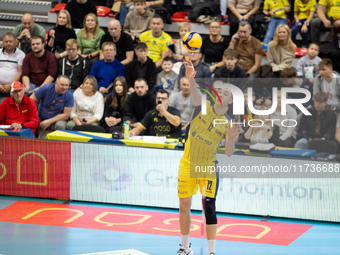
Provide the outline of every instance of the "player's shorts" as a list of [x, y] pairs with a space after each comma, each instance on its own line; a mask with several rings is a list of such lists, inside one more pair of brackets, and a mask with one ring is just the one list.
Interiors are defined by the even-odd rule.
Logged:
[[215, 198], [217, 194], [219, 184], [218, 173], [216, 173], [216, 178], [199, 179], [195, 178], [190, 178], [190, 164], [186, 163], [181, 160], [180, 167], [179, 165], [178, 184], [178, 197], [181, 198], [185, 198], [190, 197], [196, 194], [198, 190], [198, 186], [200, 187], [200, 191], [202, 195], [206, 197]]

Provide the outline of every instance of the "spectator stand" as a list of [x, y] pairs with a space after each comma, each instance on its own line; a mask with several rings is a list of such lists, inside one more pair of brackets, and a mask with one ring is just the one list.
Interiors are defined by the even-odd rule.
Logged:
[[[110, 8], [105, 6], [96, 6], [97, 11], [97, 15], [100, 28], [101, 27], [107, 27], [107, 25], [110, 20], [116, 16], [112, 13]], [[60, 3], [55, 6], [55, 7], [50, 9], [48, 13], [48, 22], [51, 23], [55, 23], [56, 21], [58, 12], [62, 10], [66, 7], [66, 3]]]

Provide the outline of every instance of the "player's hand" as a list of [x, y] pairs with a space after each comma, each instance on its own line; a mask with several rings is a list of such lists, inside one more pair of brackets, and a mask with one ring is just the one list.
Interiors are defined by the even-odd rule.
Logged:
[[[229, 129], [228, 127], [228, 136], [232, 139], [236, 138], [239, 134], [243, 133], [242, 126], [240, 124], [234, 125], [231, 126], [230, 121], [228, 124]], [[233, 120], [233, 123], [235, 123], [235, 120]]]
[[186, 77], [189, 79], [194, 78], [196, 74], [196, 72], [192, 63], [190, 60], [185, 60], [183, 64], [184, 64], [186, 71]]

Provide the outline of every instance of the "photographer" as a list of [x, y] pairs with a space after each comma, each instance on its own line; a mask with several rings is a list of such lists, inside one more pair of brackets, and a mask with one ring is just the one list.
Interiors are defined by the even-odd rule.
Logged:
[[181, 136], [181, 122], [180, 113], [178, 109], [168, 106], [169, 102], [169, 94], [165, 89], [160, 89], [156, 96], [156, 102], [157, 104], [155, 109], [148, 112], [138, 126], [130, 131], [130, 137], [132, 136], [139, 135], [142, 131], [146, 130], [146, 135], [161, 136], [165, 136], [171, 138], [177, 138]]

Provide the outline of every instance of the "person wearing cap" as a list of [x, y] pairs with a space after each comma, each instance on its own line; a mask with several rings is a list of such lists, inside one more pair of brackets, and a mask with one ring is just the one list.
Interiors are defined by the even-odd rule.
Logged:
[[16, 36], [12, 33], [9, 32], [4, 34], [3, 39], [3, 47], [0, 51], [0, 103], [7, 97], [11, 96], [10, 95], [11, 84], [15, 81], [19, 81], [21, 79], [23, 60], [25, 57], [25, 53], [16, 47]]
[[11, 92], [12, 96], [4, 100], [0, 105], [0, 125], [11, 125], [11, 129], [18, 129], [31, 128], [34, 135], [39, 123], [38, 114], [35, 101], [30, 98], [26, 96], [23, 84], [18, 81], [16, 81], [11, 84]]

